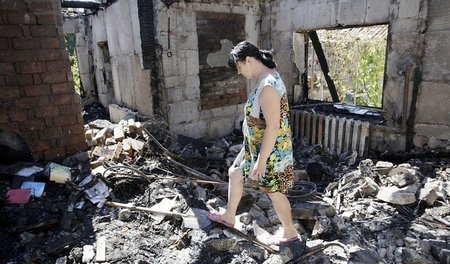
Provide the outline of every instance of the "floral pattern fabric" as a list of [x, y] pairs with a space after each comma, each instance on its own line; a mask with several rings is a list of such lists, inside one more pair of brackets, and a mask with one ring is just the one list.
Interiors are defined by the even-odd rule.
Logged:
[[[274, 75], [270, 74], [263, 78], [251, 92], [245, 106], [245, 116], [243, 126], [244, 141], [243, 148], [235, 161], [235, 165], [240, 167], [248, 185], [259, 186], [262, 192], [280, 192], [285, 193], [292, 187], [294, 179], [291, 131], [289, 121], [289, 109], [286, 89], [278, 73]], [[263, 113], [259, 102], [262, 91], [266, 86], [273, 87], [280, 97], [273, 100], [280, 100], [280, 126], [278, 130], [278, 135], [275, 144], [267, 162], [266, 171], [265, 176], [256, 181], [253, 176], [253, 169], [259, 154], [266, 125]]]

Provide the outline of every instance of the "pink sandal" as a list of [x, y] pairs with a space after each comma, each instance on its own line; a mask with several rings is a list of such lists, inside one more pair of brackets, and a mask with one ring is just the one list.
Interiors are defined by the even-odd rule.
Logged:
[[213, 222], [215, 222], [223, 225], [227, 227], [234, 227], [234, 225], [223, 220], [221, 215], [216, 213], [209, 213], [208, 215], [208, 219], [209, 219]]
[[298, 235], [291, 238], [280, 238], [282, 239], [275, 237], [271, 237], [273, 238], [268, 241], [267, 240], [267, 244], [273, 246], [278, 246], [283, 243], [287, 243], [292, 242], [299, 240], [300, 240], [300, 235]]

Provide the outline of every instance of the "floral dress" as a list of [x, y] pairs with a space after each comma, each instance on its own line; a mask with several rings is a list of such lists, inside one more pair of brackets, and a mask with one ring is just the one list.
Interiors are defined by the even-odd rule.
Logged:
[[[261, 80], [259, 82], [250, 94], [245, 106], [245, 116], [243, 126], [244, 140], [242, 149], [235, 161], [234, 165], [240, 167], [248, 185], [259, 186], [261, 192], [280, 192], [285, 193], [292, 187], [294, 179], [293, 172], [293, 160], [291, 131], [289, 123], [289, 110], [286, 89], [281, 79], [280, 75], [277, 73], [268, 75]], [[253, 169], [259, 154], [266, 125], [263, 113], [260, 104], [260, 97], [264, 87], [269, 86], [276, 90], [279, 96], [273, 100], [279, 99], [281, 103], [280, 116], [280, 125], [277, 138], [275, 144], [267, 162], [265, 176], [258, 181], [253, 176]]]

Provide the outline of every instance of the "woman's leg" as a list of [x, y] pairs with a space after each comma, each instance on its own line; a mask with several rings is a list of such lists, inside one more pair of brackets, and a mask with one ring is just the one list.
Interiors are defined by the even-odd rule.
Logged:
[[243, 187], [244, 181], [241, 169], [238, 167], [231, 166], [229, 170], [229, 179], [228, 198], [228, 202], [226, 212], [222, 215], [222, 219], [226, 222], [234, 225], [236, 212], [240, 201], [243, 194]]
[[296, 229], [293, 224], [292, 217], [292, 216], [290, 203], [285, 194], [278, 192], [274, 193], [268, 193], [268, 194], [271, 199], [278, 217], [280, 220], [283, 226], [284, 230], [284, 238], [289, 239], [297, 236], [298, 234], [297, 230]]

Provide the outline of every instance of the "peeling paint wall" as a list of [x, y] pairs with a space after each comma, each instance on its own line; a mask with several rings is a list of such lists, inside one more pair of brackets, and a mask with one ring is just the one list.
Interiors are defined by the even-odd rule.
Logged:
[[122, 0], [115, 3], [97, 14], [91, 17], [90, 24], [92, 27], [92, 35], [93, 57], [95, 68], [95, 74], [99, 101], [106, 107], [111, 103], [115, 103], [122, 104], [145, 115], [153, 115], [153, 110], [152, 93], [150, 81], [151, 74], [151, 70], [144, 70], [142, 64], [142, 53], [140, 45], [139, 24], [138, 17], [137, 0]]
[[414, 128], [415, 133], [414, 142], [415, 146], [419, 147], [428, 146], [432, 148], [446, 146], [450, 146], [450, 44], [450, 2], [447, 0], [429, 0], [427, 29], [425, 33], [425, 47], [424, 56], [422, 62], [422, 80], [418, 94], [417, 107], [417, 113]]
[[[161, 49], [159, 60], [162, 62], [160, 76], [163, 96], [166, 105], [162, 112], [166, 114], [171, 130], [175, 133], [197, 138], [208, 137], [219, 137], [229, 134], [233, 128], [239, 128], [239, 122], [242, 118], [244, 103], [229, 102], [225, 107], [219, 104], [215, 107], [211, 106], [202, 108], [202, 102], [206, 103], [208, 99], [202, 101], [201, 82], [200, 78], [202, 62], [200, 62], [201, 54], [197, 28], [197, 17], [199, 13], [204, 12], [216, 13], [218, 17], [234, 14], [246, 17], [242, 29], [244, 38], [258, 44], [260, 10], [259, 1], [236, 1], [228, 0], [206, 1], [194, 0], [196, 1], [185, 1], [173, 3], [169, 8], [160, 1], [154, 1], [156, 12], [156, 36]], [[223, 51], [231, 47], [230, 43], [224, 42], [220, 44], [220, 38], [216, 42], [217, 48], [207, 55], [211, 64], [219, 66], [227, 62], [228, 52]], [[240, 82], [246, 83], [247, 93], [249, 89], [249, 83], [235, 73], [235, 78], [241, 78]], [[217, 86], [223, 85], [219, 79]], [[169, 50], [172, 56], [168, 56]]]

